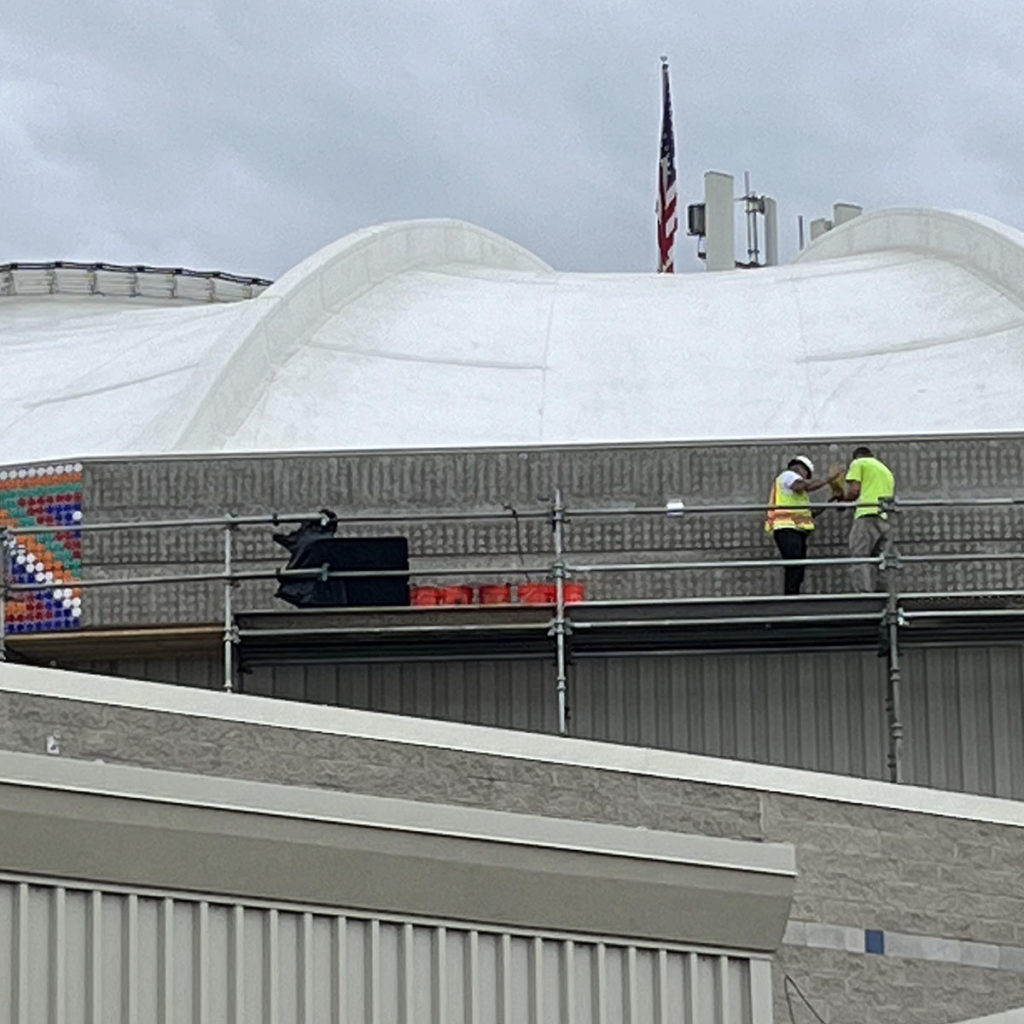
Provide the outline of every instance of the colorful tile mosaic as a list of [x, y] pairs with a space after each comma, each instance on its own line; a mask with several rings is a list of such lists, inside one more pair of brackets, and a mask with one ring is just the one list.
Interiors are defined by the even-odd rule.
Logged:
[[[6, 631], [12, 634], [76, 628], [81, 624], [82, 610], [81, 590], [72, 584], [81, 578], [82, 467], [77, 463], [0, 471], [0, 527], [19, 532], [8, 538], [7, 549], [3, 554], [7, 561], [7, 581], [15, 585], [53, 584], [38, 590], [13, 592], [6, 603]], [[61, 527], [56, 531], [39, 527]]]

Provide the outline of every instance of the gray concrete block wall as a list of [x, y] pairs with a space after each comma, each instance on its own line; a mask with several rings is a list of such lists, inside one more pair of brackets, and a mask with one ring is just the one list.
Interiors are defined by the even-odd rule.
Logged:
[[[915, 1021], [924, 1024], [941, 1024], [1024, 1005], [1024, 837], [1020, 828], [772, 794], [764, 799], [764, 839], [794, 842], [798, 851], [798, 884], [790, 921], [819, 926], [804, 942], [831, 943], [827, 929], [861, 937], [859, 950], [823, 948], [789, 942], [776, 959], [776, 1019], [788, 1020], [784, 975], [789, 974], [827, 1020], [838, 1022]], [[863, 932], [868, 929], [913, 936], [903, 954], [891, 938], [885, 956], [864, 953]], [[802, 930], [791, 925], [787, 937]]]
[[725, 792], [714, 786], [616, 774], [570, 765], [544, 764], [440, 748], [391, 743], [364, 738], [269, 727], [0, 691], [0, 749], [34, 753], [45, 752], [47, 735], [60, 732], [62, 756], [227, 777], [561, 817], [707, 835], [752, 839], [761, 838], [761, 809], [757, 794], [740, 790]]
[[[44, 750], [47, 734], [61, 732], [61, 756], [340, 790], [750, 840], [790, 842], [797, 846], [798, 884], [787, 939], [775, 959], [775, 1013], [778, 1021], [788, 1021], [785, 975], [792, 977], [826, 1021], [889, 1024], [893, 1021], [941, 1024], [1024, 1004], [1024, 833], [1017, 827], [772, 792], [663, 778], [620, 771], [409, 744], [5, 692], [0, 693], [0, 749], [37, 752]], [[890, 948], [878, 956], [856, 945], [865, 928], [890, 935]], [[812, 1019], [794, 995], [794, 1020]]]
[[1024, 946], [1024, 836], [1019, 828], [857, 805], [845, 805], [771, 793], [763, 803], [764, 839], [792, 842], [798, 847], [800, 879], [791, 917], [796, 920], [946, 937], [1000, 945]]
[[[570, 508], [661, 506], [668, 497], [680, 496], [690, 505], [765, 502], [773, 476], [793, 450], [807, 451], [822, 466], [848, 459], [856, 438], [827, 444], [682, 444], [493, 450], [252, 456], [87, 462], [84, 483], [86, 517], [91, 522], [314, 510], [324, 505], [352, 514], [498, 511], [507, 503], [524, 510], [540, 508], [559, 486]], [[775, 558], [775, 549], [763, 533], [760, 512], [729, 515], [575, 520], [569, 523], [568, 550], [581, 561], [667, 559]], [[991, 497], [1023, 491], [1024, 436], [903, 440], [871, 442], [896, 473], [900, 495], [924, 498]], [[219, 571], [223, 561], [220, 531], [206, 529], [167, 533], [86, 533], [84, 560], [88, 573], [109, 577], [131, 572]], [[918, 510], [901, 515], [899, 525], [905, 552], [1003, 550], [1024, 547], [1024, 508]], [[517, 564], [517, 543], [511, 520], [494, 522], [361, 526], [345, 532], [366, 535], [395, 532], [409, 536], [414, 568], [426, 571], [439, 565]], [[778, 590], [780, 571], [773, 568], [590, 576], [586, 581], [592, 597], [653, 597], [769, 593]], [[217, 585], [92, 591], [87, 604], [88, 622], [217, 621], [222, 597]], [[1021, 564], [987, 563], [969, 567], [906, 567], [903, 582], [909, 588], [1024, 587]], [[282, 564], [281, 553], [263, 529], [237, 533], [237, 562], [244, 568], [272, 569]], [[831, 509], [820, 517], [812, 551], [819, 556], [845, 554], [846, 516]], [[528, 558], [550, 559], [550, 531], [544, 522], [522, 522], [522, 545]], [[811, 566], [807, 592], [846, 590], [842, 569]], [[271, 607], [274, 584], [270, 581], [238, 588], [239, 607]]]
[[870, 956], [830, 950], [801, 948], [784, 945], [776, 956], [773, 966], [774, 1013], [777, 1024], [812, 1024], [815, 1017], [785, 980], [789, 975], [822, 1018], [832, 1024], [950, 1024], [1024, 1006], [1024, 975], [982, 968], [884, 956]]

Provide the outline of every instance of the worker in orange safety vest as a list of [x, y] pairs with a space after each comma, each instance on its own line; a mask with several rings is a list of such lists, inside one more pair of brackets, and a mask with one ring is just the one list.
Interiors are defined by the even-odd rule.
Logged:
[[[813, 479], [814, 465], [809, 456], [795, 455], [789, 461], [786, 468], [773, 481], [768, 503], [769, 507], [764, 530], [772, 536], [782, 557], [787, 560], [806, 560], [808, 537], [815, 528], [809, 494], [831, 484], [831, 478]], [[784, 595], [800, 594], [805, 574], [805, 565], [789, 565], [784, 567]]]

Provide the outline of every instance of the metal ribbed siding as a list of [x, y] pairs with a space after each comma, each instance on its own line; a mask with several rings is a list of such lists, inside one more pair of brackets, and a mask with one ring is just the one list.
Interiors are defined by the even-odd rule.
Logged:
[[[582, 660], [571, 669], [570, 732], [575, 736], [875, 778], [885, 778], [884, 662], [872, 652], [741, 653]], [[259, 669], [243, 680], [246, 692], [374, 710], [552, 733], [556, 729], [554, 667], [542, 662], [469, 662], [463, 663], [295, 666]]]
[[882, 777], [884, 766], [884, 666], [873, 653], [845, 652], [828, 653], [757, 653], [696, 655], [584, 661], [575, 667], [573, 679], [573, 733], [590, 738], [868, 777]]
[[218, 690], [223, 688], [223, 663], [221, 656], [183, 656], [128, 657], [112, 658], [82, 662], [61, 662], [74, 669], [104, 675], [162, 683]]
[[483, 662], [434, 662], [289, 666], [258, 669], [243, 679], [244, 692], [357, 708], [511, 728], [551, 732], [557, 729], [553, 666], [543, 662], [491, 661]]
[[1017, 644], [986, 647], [911, 649], [903, 656], [904, 693], [903, 710], [908, 781], [938, 788], [1024, 799], [1024, 647]]
[[392, 1024], [542, 1024], [666, 1024], [671, 1021], [711, 1024], [767, 1024], [771, 1018], [769, 961], [672, 948], [631, 945], [595, 937], [540, 935], [478, 929], [464, 924], [401, 920], [296, 907], [234, 903], [179, 895], [94, 889], [7, 877], [0, 881], [0, 1017], [15, 1024], [133, 1024], [152, 1021], [161, 1024], [314, 1024]]

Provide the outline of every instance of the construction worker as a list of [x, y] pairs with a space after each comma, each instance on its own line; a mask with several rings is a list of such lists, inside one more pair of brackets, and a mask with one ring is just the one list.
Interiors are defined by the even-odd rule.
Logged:
[[[769, 497], [765, 531], [771, 534], [782, 557], [787, 560], [802, 560], [806, 558], [808, 538], [814, 526], [809, 494], [830, 484], [830, 479], [813, 480], [814, 464], [808, 456], [798, 455], [790, 459], [786, 468], [774, 480]], [[804, 565], [784, 566], [784, 595], [800, 594], [805, 572]]]
[[[846, 472], [845, 500], [857, 503], [849, 537], [849, 549], [851, 557], [877, 557], [881, 551], [890, 529], [885, 511], [878, 503], [881, 499], [892, 498], [894, 491], [894, 477], [888, 467], [873, 455], [871, 448], [860, 446], [854, 450], [852, 460]], [[874, 564], [860, 564], [850, 566], [850, 576], [853, 592], [870, 593], [877, 590], [877, 572]]]

